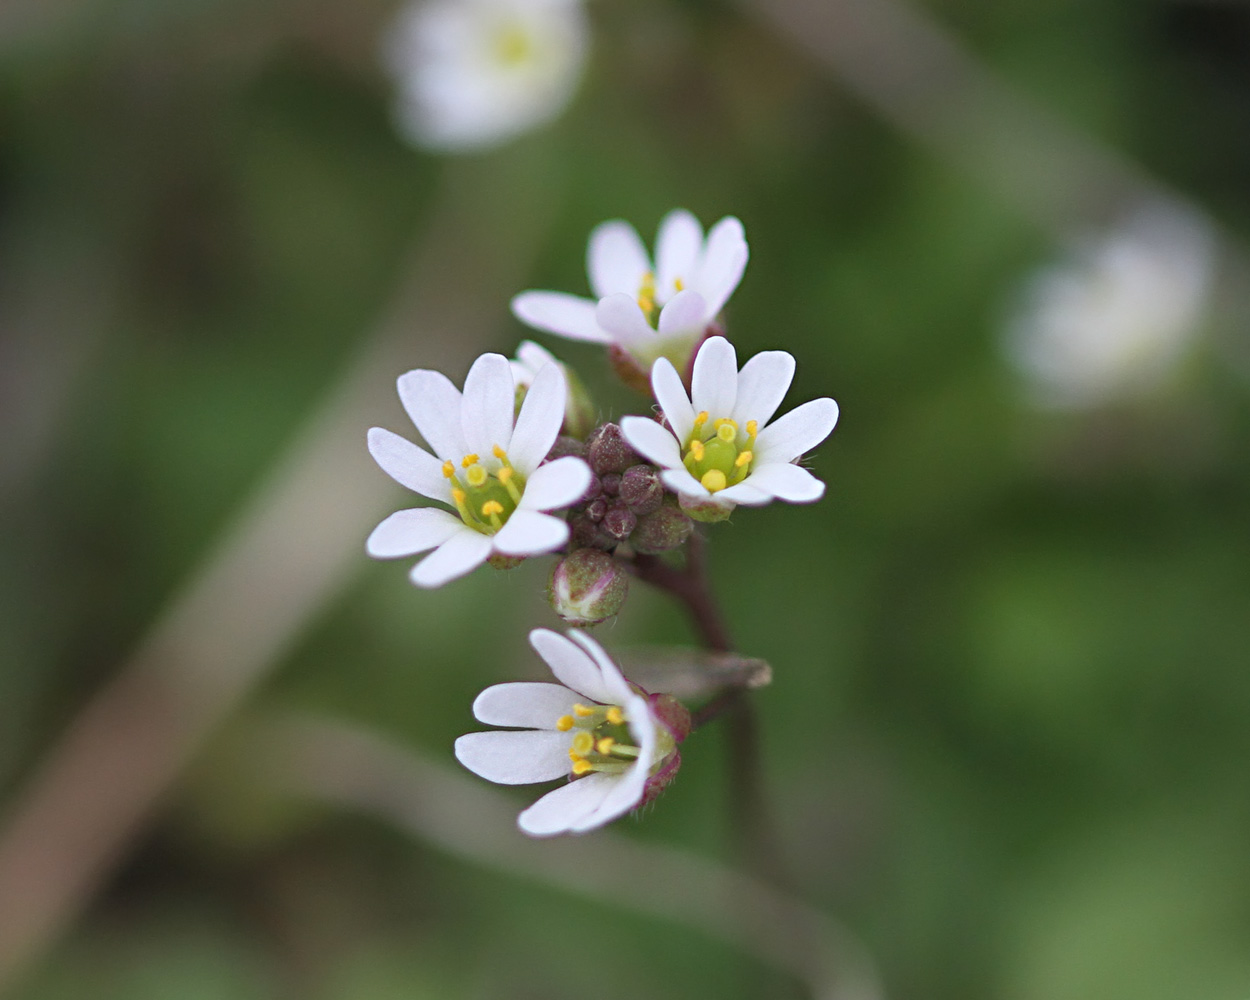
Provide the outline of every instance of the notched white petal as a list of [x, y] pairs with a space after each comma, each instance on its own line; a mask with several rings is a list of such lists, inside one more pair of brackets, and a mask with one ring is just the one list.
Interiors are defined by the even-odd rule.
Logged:
[[684, 334], [694, 335], [703, 331], [712, 317], [708, 312], [706, 302], [700, 293], [692, 289], [687, 289], [680, 292], [661, 309], [658, 322], [658, 334], [664, 337], [672, 337]]
[[565, 522], [551, 515], [532, 510], [518, 509], [513, 512], [508, 521], [493, 538], [493, 549], [503, 555], [525, 557], [552, 552], [564, 545], [568, 541], [569, 529]]
[[804, 403], [761, 430], [757, 438], [756, 457], [757, 462], [764, 463], [793, 461], [819, 445], [832, 431], [837, 423], [839, 412], [837, 403], [832, 398], [821, 398]]
[[610, 793], [617, 779], [603, 773], [593, 773], [552, 790], [518, 816], [518, 825], [522, 831], [531, 836], [540, 837], [552, 836], [573, 831], [574, 827], [598, 808]]
[[366, 550], [371, 557], [385, 559], [396, 558], [418, 554], [441, 545], [454, 535], [466, 529], [460, 519], [446, 511], [434, 508], [415, 508], [397, 511], [379, 523], [366, 541]]
[[584, 496], [590, 484], [591, 470], [584, 460], [573, 456], [567, 456], [541, 466], [536, 469], [528, 481], [519, 508], [546, 511], [562, 509], [571, 505]]
[[607, 703], [612, 700], [610, 692], [603, 683], [601, 670], [588, 653], [567, 637], [549, 629], [533, 629], [529, 635], [530, 644], [552, 671], [553, 675], [565, 686], [593, 701]]
[[462, 765], [487, 780], [501, 784], [527, 784], [552, 780], [570, 773], [568, 734], [550, 730], [526, 730], [522, 731], [499, 731], [467, 734], [455, 741], [455, 755]]
[[551, 449], [563, 423], [567, 398], [566, 381], [559, 364], [547, 364], [539, 371], [526, 394], [516, 421], [509, 450], [509, 459], [521, 474], [527, 477], [535, 471]]
[[825, 491], [825, 484], [805, 469], [793, 464], [767, 464], [753, 471], [748, 481], [751, 486], [770, 493], [779, 499], [795, 503], [809, 503], [820, 499]]
[[509, 361], [501, 355], [487, 352], [474, 361], [465, 379], [461, 411], [463, 437], [470, 451], [488, 459], [496, 445], [506, 451], [511, 443], [516, 392]]
[[773, 416], [780, 405], [791, 384], [795, 371], [795, 358], [786, 351], [767, 351], [757, 354], [747, 361], [738, 375], [737, 395], [733, 418], [743, 428], [749, 420], [754, 420], [763, 428]]
[[440, 586], [468, 573], [487, 560], [491, 547], [490, 538], [463, 525], [460, 530], [414, 567], [410, 575], [411, 582], [426, 589]]
[[534, 328], [572, 339], [600, 343], [612, 343], [612, 336], [600, 327], [595, 317], [596, 301], [562, 293], [542, 291], [526, 291], [514, 297], [511, 304], [514, 315], [522, 322]]
[[658, 336], [648, 323], [635, 297], [624, 294], [612, 294], [600, 300], [596, 310], [596, 319], [600, 327], [609, 332], [614, 340], [627, 347], [642, 345], [652, 341]]
[[692, 404], [696, 412], [706, 411], [712, 419], [728, 416], [733, 412], [737, 394], [737, 369], [736, 352], [732, 344], [723, 337], [711, 337], [703, 343], [695, 359], [692, 374]]
[[591, 234], [587, 254], [587, 266], [589, 281], [596, 297], [600, 299], [618, 292], [635, 297], [640, 290], [644, 276], [651, 270], [651, 264], [641, 240], [633, 226], [621, 220], [612, 220], [599, 225]]
[[447, 479], [442, 475], [442, 463], [418, 446], [389, 430], [374, 427], [368, 433], [368, 446], [371, 455], [380, 467], [394, 480], [409, 489], [429, 498], [450, 503], [451, 495]]
[[636, 416], [627, 416], [622, 418], [620, 425], [622, 434], [631, 448], [650, 461], [661, 466], [673, 468], [682, 466], [678, 442], [671, 433], [653, 420]]
[[673, 365], [664, 357], [654, 363], [651, 374], [651, 381], [653, 392], [667, 421], [680, 442], [685, 442], [692, 435], [695, 413], [680, 376]]
[[472, 705], [473, 714], [480, 722], [490, 725], [555, 730], [558, 719], [572, 712], [572, 707], [579, 699], [578, 695], [562, 685], [540, 682], [514, 682], [490, 686], [480, 693]]

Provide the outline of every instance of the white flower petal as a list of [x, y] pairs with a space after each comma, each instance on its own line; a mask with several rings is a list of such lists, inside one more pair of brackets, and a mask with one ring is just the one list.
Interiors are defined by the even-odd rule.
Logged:
[[707, 499], [713, 495], [684, 467], [663, 469], [660, 474], [663, 483], [670, 489], [679, 494], [690, 497]]
[[618, 779], [602, 773], [593, 773], [550, 791], [519, 815], [518, 824], [522, 831], [532, 836], [539, 837], [551, 836], [571, 831], [573, 826], [595, 811], [604, 801], [614, 786]]
[[590, 484], [591, 470], [584, 460], [573, 456], [566, 456], [539, 467], [528, 480], [518, 508], [527, 510], [550, 511], [570, 506], [585, 494]]
[[463, 522], [453, 514], [437, 508], [414, 508], [397, 511], [382, 521], [370, 535], [366, 543], [366, 550], [373, 558], [394, 558], [415, 555], [441, 545], [464, 528]]
[[749, 252], [741, 222], [733, 217], [726, 217], [716, 224], [708, 233], [707, 243], [700, 271], [693, 285], [702, 293], [706, 301], [710, 316], [714, 318], [720, 311], [741, 280], [748, 258]]
[[609, 696], [607, 701], [623, 706], [631, 699], [636, 699], [635, 694], [615, 663], [598, 642], [583, 630], [573, 629], [568, 632], [568, 637], [583, 648], [591, 657], [600, 672], [604, 689]]
[[567, 393], [565, 378], [558, 363], [542, 367], [526, 394], [516, 420], [508, 453], [509, 459], [522, 476], [529, 477], [547, 456], [564, 421]]
[[428, 498], [450, 503], [451, 495], [448, 480], [442, 475], [442, 463], [413, 443], [386, 429], [374, 427], [368, 433], [368, 445], [370, 453], [379, 466], [392, 478], [402, 485]]
[[825, 491], [825, 484], [814, 476], [807, 470], [796, 465], [785, 463], [772, 463], [753, 470], [747, 481], [751, 486], [769, 493], [778, 498], [789, 502], [800, 503], [814, 502], [822, 497]]
[[514, 297], [511, 304], [514, 315], [522, 322], [534, 328], [572, 339], [600, 343], [612, 343], [612, 336], [601, 328], [595, 318], [596, 301], [562, 293], [542, 291], [526, 291]]
[[562, 685], [536, 682], [514, 682], [491, 686], [481, 692], [473, 704], [473, 714], [480, 722], [491, 725], [555, 730], [558, 719], [572, 712], [572, 706], [580, 699], [577, 694]]
[[[527, 386], [534, 376], [547, 364], [559, 364], [558, 359], [538, 343], [530, 340], [526, 340], [521, 342], [517, 349], [516, 356], [517, 361], [528, 371]], [[585, 301], [589, 304], [588, 300], [580, 300]]]
[[651, 264], [641, 240], [633, 227], [622, 220], [613, 220], [600, 225], [592, 232], [588, 246], [587, 267], [590, 284], [595, 296], [601, 299], [615, 293], [624, 293], [634, 298], [639, 294], [645, 275], [651, 271]]
[[688, 289], [696, 277], [703, 246], [703, 229], [697, 219], [688, 210], [676, 209], [667, 214], [660, 224], [656, 245], [656, 287], [658, 301], [667, 302], [676, 292], [676, 282], [679, 278]]
[[447, 459], [458, 462], [468, 451], [461, 428], [461, 394], [444, 374], [434, 371], [417, 369], [400, 376], [397, 383], [399, 395], [405, 410], [429, 446], [440, 459]]
[[463, 437], [470, 451], [477, 454], [485, 461], [492, 461], [494, 445], [507, 450], [511, 441], [516, 393], [509, 361], [501, 355], [487, 352], [475, 360], [465, 379], [461, 410]]
[[774, 499], [773, 494], [754, 488], [749, 477], [745, 481], [720, 491], [714, 495], [718, 502], [723, 503], [727, 502], [747, 506], [762, 506], [768, 504]]
[[665, 417], [679, 442], [683, 443], [687, 441], [693, 431], [695, 412], [691, 404], [680, 376], [670, 361], [664, 357], [656, 361], [652, 368], [651, 381], [653, 392]]
[[490, 554], [491, 546], [490, 538], [464, 525], [461, 530], [415, 566], [410, 574], [410, 578], [415, 585], [428, 589], [441, 586], [449, 581], [466, 574], [484, 562]]
[[687, 289], [679, 293], [661, 309], [658, 322], [658, 332], [660, 336], [669, 337], [681, 334], [702, 332], [711, 318], [704, 298], [700, 293], [692, 289]]
[[568, 774], [570, 770], [569, 752], [570, 740], [568, 735], [554, 730], [475, 732], [458, 738], [455, 743], [455, 755], [462, 765], [487, 780], [502, 784], [527, 784], [552, 780]]
[[692, 404], [696, 413], [706, 411], [712, 420], [729, 416], [733, 413], [737, 392], [737, 368], [736, 353], [732, 344], [723, 337], [711, 337], [703, 343], [695, 359], [692, 375]]
[[761, 463], [790, 462], [816, 447], [831, 433], [837, 422], [839, 411], [835, 401], [826, 397], [807, 402], [792, 410], [759, 432], [756, 448], [756, 461]]
[[600, 703], [613, 703], [613, 695], [604, 682], [601, 668], [587, 652], [567, 637], [549, 629], [533, 629], [529, 635], [530, 644], [552, 671], [553, 675], [565, 686], [591, 700]]
[[505, 555], [526, 557], [554, 551], [564, 545], [568, 541], [569, 531], [567, 524], [558, 518], [534, 510], [516, 509], [501, 530], [493, 536], [493, 549]]
[[643, 344], [653, 341], [657, 335], [647, 321], [640, 306], [633, 296], [617, 293], [601, 299], [596, 308], [596, 320], [600, 327], [609, 332], [614, 340], [626, 347]]
[[763, 428], [773, 416], [789, 388], [795, 372], [795, 358], [785, 351], [767, 351], [754, 355], [743, 367], [738, 376], [737, 396], [733, 416], [739, 427], [743, 429], [748, 421], [754, 420]]
[[681, 468], [682, 464], [678, 443], [672, 434], [652, 419], [636, 416], [627, 416], [622, 418], [620, 424], [622, 435], [633, 449], [653, 463], [669, 468]]

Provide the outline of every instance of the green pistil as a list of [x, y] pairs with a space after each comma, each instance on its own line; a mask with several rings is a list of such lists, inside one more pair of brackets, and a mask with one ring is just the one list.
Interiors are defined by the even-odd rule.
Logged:
[[507, 521], [518, 505], [524, 489], [524, 481], [511, 465], [502, 449], [495, 447], [495, 456], [502, 463], [499, 468], [492, 470], [483, 465], [475, 454], [465, 455], [458, 471], [451, 461], [444, 462], [443, 473], [450, 481], [453, 502], [463, 522], [475, 530], [488, 535], [496, 533]]
[[749, 475], [753, 461], [757, 427], [756, 421], [748, 421], [745, 431], [739, 429], [735, 421], [725, 417], [709, 423], [707, 412], [701, 412], [696, 419], [694, 428], [684, 450], [683, 465], [705, 488], [714, 493], [741, 482]]

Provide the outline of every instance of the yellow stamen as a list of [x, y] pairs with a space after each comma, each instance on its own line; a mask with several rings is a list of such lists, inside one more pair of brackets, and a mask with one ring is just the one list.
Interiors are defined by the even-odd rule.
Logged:
[[502, 514], [504, 510], [503, 505], [497, 501], [493, 500], [489, 500], [484, 503], [481, 508], [481, 512], [483, 516], [488, 517], [495, 515]]
[[591, 764], [587, 761], [583, 759], [579, 759], [573, 762], [572, 773], [579, 776], [585, 774], [593, 769]]
[[706, 411], [701, 411], [695, 418], [694, 423], [694, 427], [697, 432], [707, 421], [709, 417], [709, 413]]
[[453, 488], [452, 493], [453, 501], [458, 507], [463, 505], [467, 499], [467, 495], [464, 490], [457, 488]]
[[735, 468], [741, 468], [749, 464], [753, 459], [753, 453], [750, 451], [742, 451], [737, 457], [734, 462]]
[[591, 752], [595, 746], [595, 742], [594, 738], [590, 732], [585, 730], [580, 730], [573, 738], [570, 752], [579, 756], [583, 756]]
[[496, 477], [500, 482], [506, 486], [514, 474], [514, 470], [509, 467], [503, 467], [496, 473]]
[[467, 468], [465, 475], [468, 484], [472, 487], [480, 487], [484, 485], [489, 477], [485, 469], [480, 464], [473, 464]]
[[574, 715], [584, 718], [592, 715], [596, 712], [594, 709], [578, 703], [573, 706], [573, 711]]
[[502, 461], [507, 461], [506, 451], [500, 446], [496, 444], [492, 447], [492, 452], [494, 456]]
[[604, 737], [595, 744], [595, 748], [598, 753], [605, 756], [610, 754], [615, 743], [614, 739], [610, 737]]
[[654, 275], [648, 271], [643, 277], [637, 299], [638, 305], [649, 317], [655, 306], [655, 294]]
[[473, 452], [465, 455], [462, 459], [462, 466], [467, 469], [471, 466], [479, 461], [479, 456]]
[[700, 482], [706, 489], [713, 493], [721, 490], [725, 488], [727, 484], [727, 480], [725, 474], [717, 469], [712, 469], [705, 473], [701, 478]]
[[442, 472], [445, 477], [450, 479], [454, 477], [455, 473], [455, 469], [454, 464], [450, 461], [444, 461], [442, 468]]
[[674, 280], [674, 286], [676, 291], [679, 292], [683, 290], [685, 286], [683, 281], [681, 277], [676, 277]]
[[608, 722], [614, 725], [621, 725], [625, 721], [623, 713], [619, 707], [613, 706], [607, 710], [606, 717]]
[[556, 725], [557, 731], [566, 732], [573, 728], [574, 722], [572, 715], [563, 715], [557, 720]]
[[747, 434], [753, 439], [758, 434], [758, 422], [755, 420], [749, 420], [746, 425]]
[[702, 461], [704, 457], [704, 444], [700, 441], [696, 440], [691, 442], [690, 447], [690, 453], [696, 461]]

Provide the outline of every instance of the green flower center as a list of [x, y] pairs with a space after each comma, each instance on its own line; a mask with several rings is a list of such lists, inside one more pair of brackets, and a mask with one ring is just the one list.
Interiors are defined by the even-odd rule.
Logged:
[[[642, 752], [634, 743], [623, 708], [615, 705], [590, 705], [574, 704], [572, 714], [561, 716], [556, 723], [557, 730], [572, 733], [569, 752], [573, 776], [580, 776], [593, 772], [620, 774], [632, 767]], [[657, 746], [650, 765], [652, 769], [676, 748], [675, 740], [661, 725], [657, 730]]]
[[450, 480], [452, 498], [458, 512], [466, 525], [484, 534], [491, 535], [499, 531], [515, 510], [524, 490], [525, 482], [510, 463], [504, 450], [497, 445], [493, 449], [493, 455], [501, 464], [497, 469], [489, 469], [481, 463], [478, 454], [464, 455], [459, 471], [451, 461], [445, 461], [442, 469], [444, 476]]
[[683, 465], [710, 492], [714, 493], [741, 482], [750, 474], [758, 428], [756, 420], [747, 421], [745, 430], [740, 430], [736, 422], [729, 418], [719, 418], [711, 422], [706, 410], [696, 417], [694, 427], [683, 454]]

